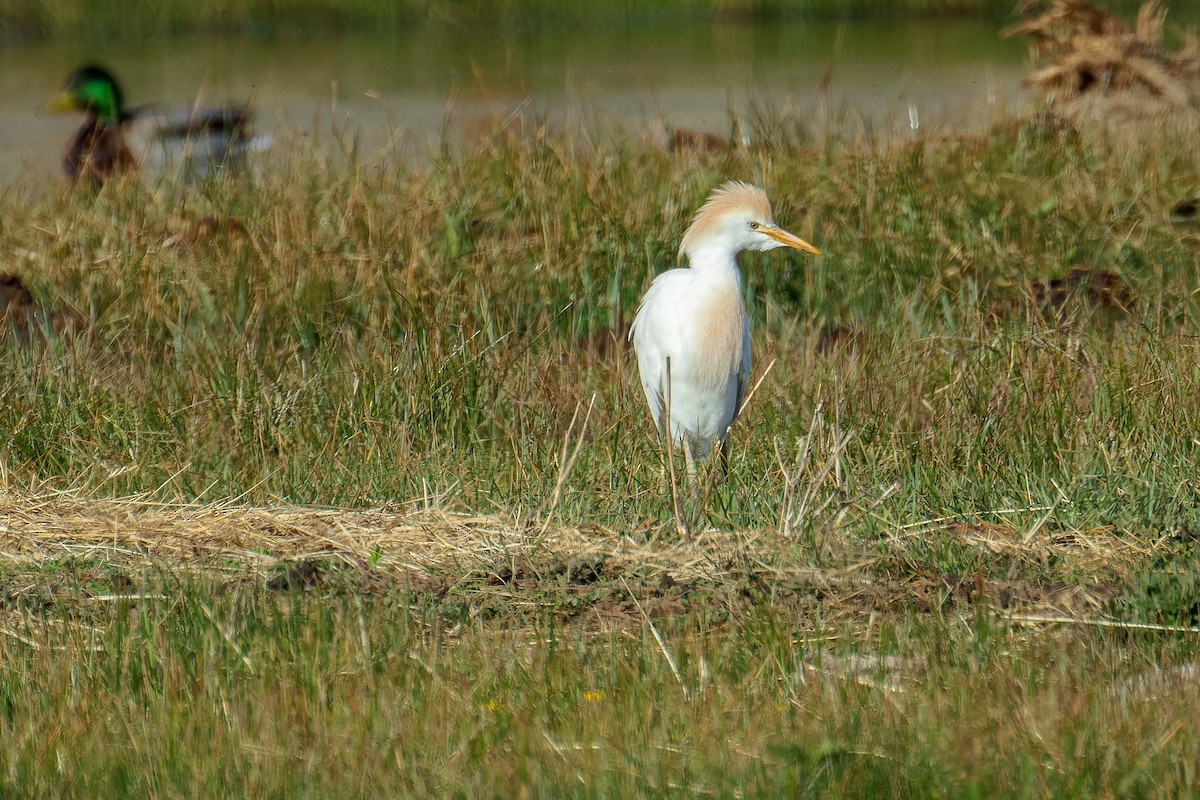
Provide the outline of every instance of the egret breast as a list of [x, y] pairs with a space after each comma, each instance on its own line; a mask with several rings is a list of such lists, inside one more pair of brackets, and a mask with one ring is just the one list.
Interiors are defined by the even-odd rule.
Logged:
[[693, 375], [696, 381], [715, 390], [723, 391], [730, 380], [735, 380], [740, 368], [746, 324], [746, 317], [739, 286], [735, 283], [713, 289], [700, 303], [696, 316], [698, 323], [695, 338], [695, 363]]

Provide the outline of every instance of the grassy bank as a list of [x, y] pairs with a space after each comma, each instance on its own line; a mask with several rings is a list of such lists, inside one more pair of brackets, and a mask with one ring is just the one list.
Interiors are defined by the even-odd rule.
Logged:
[[[586, 630], [555, 625], [552, 609], [522, 632], [485, 629], [471, 619], [446, 619], [423, 594], [344, 595], [327, 586], [322, 596], [264, 596], [259, 588], [173, 579], [141, 586], [155, 599], [85, 603], [64, 626], [40, 621], [6, 631], [2, 687], [5, 795], [9, 797], [255, 795], [306, 797], [404, 795], [730, 796], [875, 797], [1052, 796], [1056, 797], [1186, 795], [1197, 788], [1196, 681], [1178, 642], [1150, 635], [1007, 633], [970, 614], [810, 637], [795, 635], [790, 618], [768, 610], [746, 610], [735, 623], [716, 627], [696, 617], [658, 622], [663, 647], [647, 627]], [[883, 656], [845, 654], [848, 645], [879, 639], [889, 642]]]
[[347, 2], [313, 2], [309, 0], [284, 0], [280, 2], [232, 2], [228, 0], [172, 1], [140, 5], [133, 15], [124, 4], [67, 0], [51, 3], [16, 0], [0, 7], [0, 33], [10, 38], [76, 37], [114, 39], [214, 31], [260, 36], [273, 34], [405, 30], [423, 26], [447, 28], [480, 26], [518, 28], [541, 26], [603, 26], [620, 28], [657, 23], [789, 19], [873, 19], [953, 14], [1005, 18], [1013, 11], [1010, 0], [894, 0], [885, 4], [866, 0], [737, 0], [731, 3], [708, 0], [659, 0], [647, 3], [607, 2], [583, 4], [567, 4], [542, 0], [511, 0], [499, 3], [464, 0], [460, 2], [386, 2], [382, 0], [351, 0]]
[[[487, 136], [415, 168], [367, 160], [345, 169], [298, 148], [262, 174], [189, 187], [125, 181], [91, 195], [20, 187], [0, 197], [0, 254], [47, 308], [75, 310], [88, 324], [78, 337], [9, 334], [0, 350], [0, 599], [0, 775], [8, 795], [217, 794], [550, 794], [1127, 795], [1196, 791], [1196, 634], [1196, 624], [1200, 376], [1193, 291], [1198, 229], [1171, 208], [1200, 185], [1200, 160], [1147, 129], [1111, 148], [1052, 120], [1002, 121], [989, 133], [870, 145], [800, 120], [762, 114], [750, 148], [715, 154], [668, 153], [625, 138]], [[779, 222], [823, 248], [823, 258], [747, 255], [743, 261], [760, 384], [732, 438], [731, 473], [702, 508], [699, 543], [674, 536], [656, 445], [630, 358], [616, 345], [652, 275], [673, 263], [679, 237], [711, 186], [733, 176], [767, 187]]]
[[[869, 502], [897, 482], [902, 488], [861, 524], [1011, 509], [1051, 507], [1062, 525], [1141, 527], [1196, 523], [1190, 473], [1198, 415], [1191, 290], [1195, 229], [1171, 223], [1170, 207], [1200, 183], [1191, 155], [1169, 148], [1111, 158], [1072, 134], [1033, 124], [1001, 126], [992, 134], [862, 150], [776, 123], [753, 149], [712, 156], [673, 155], [617, 138], [591, 145], [553, 137], [515, 145], [502, 138], [414, 169], [389, 165], [337, 170], [302, 154], [255, 182], [233, 180], [179, 192], [131, 181], [100, 193], [4, 197], [4, 252], [48, 305], [72, 307], [91, 320], [86, 336], [44, 348], [5, 348], [0, 426], [11, 432], [0, 450], [10, 484], [34, 490], [46, 480], [91, 494], [151, 493], [163, 501], [217, 498], [359, 506], [427, 495], [475, 508], [500, 497], [505, 508], [539, 509], [555, 491], [565, 436], [582, 447], [556, 509], [563, 521], [611, 524], [660, 515], [660, 455], [647, 426], [640, 388], [616, 345], [652, 275], [674, 262], [679, 236], [713, 184], [735, 174], [768, 186], [781, 221], [822, 246], [823, 259], [745, 257], [759, 375], [772, 366], [734, 437], [734, 468], [720, 512], [738, 527], [780, 523], [778, 499], [805, 478], [804, 456], [837, 460], [837, 503]], [[1072, 286], [1077, 265], [1114, 284], [1104, 296]], [[837, 328], [852, 334], [827, 351], [823, 339]], [[571, 418], [593, 404], [586, 431]]]

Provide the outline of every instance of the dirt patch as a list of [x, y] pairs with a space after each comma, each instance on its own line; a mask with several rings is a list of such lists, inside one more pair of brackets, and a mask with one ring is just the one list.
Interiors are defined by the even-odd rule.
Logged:
[[1031, 304], [1046, 318], [1061, 320], [1079, 311], [1107, 313], [1120, 312], [1127, 316], [1133, 293], [1129, 285], [1115, 272], [1080, 265], [1072, 267], [1066, 276], [1033, 282], [1030, 291]]
[[163, 247], [186, 247], [210, 242], [223, 243], [233, 239], [245, 239], [249, 237], [249, 233], [244, 223], [235, 217], [210, 215], [185, 224], [176, 232], [164, 237]]
[[849, 353], [859, 350], [866, 344], [866, 337], [864, 333], [852, 327], [839, 323], [821, 328], [816, 338], [815, 350], [818, 354], [827, 355]]
[[1064, 324], [1074, 320], [1086, 320], [1093, 324], [1112, 323], [1133, 318], [1130, 309], [1135, 300], [1134, 289], [1122, 278], [1111, 270], [1093, 268], [1085, 265], [1075, 265], [1063, 276], [1051, 278], [1035, 278], [1015, 292], [997, 299], [990, 305], [988, 311], [991, 316], [1000, 319], [1025, 319], [1032, 315], [1051, 323]]
[[36, 300], [20, 276], [4, 272], [0, 277], [0, 337], [10, 336], [17, 342], [24, 345], [44, 342], [47, 336], [64, 335], [74, 335], [87, 327], [83, 316], [70, 309], [51, 309]]
[[629, 325], [620, 323], [615, 326], [597, 331], [578, 340], [571, 351], [564, 351], [562, 361], [567, 362], [578, 355], [586, 360], [615, 360], [621, 358], [633, 346], [629, 340]]
[[684, 129], [671, 129], [669, 133], [668, 150], [673, 153], [720, 155], [730, 151], [730, 143], [728, 139], [708, 132]]

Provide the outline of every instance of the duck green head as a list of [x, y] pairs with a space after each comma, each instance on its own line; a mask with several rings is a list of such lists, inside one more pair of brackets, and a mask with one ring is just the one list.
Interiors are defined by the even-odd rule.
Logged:
[[93, 65], [87, 65], [74, 70], [69, 76], [63, 90], [50, 102], [51, 112], [81, 111], [93, 115], [100, 121], [106, 123], [114, 123], [120, 120], [123, 107], [123, 96], [115, 79], [106, 69]]

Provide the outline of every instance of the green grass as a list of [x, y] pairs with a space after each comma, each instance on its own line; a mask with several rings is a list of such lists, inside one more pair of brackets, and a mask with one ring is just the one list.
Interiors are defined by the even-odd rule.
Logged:
[[[768, 187], [781, 222], [820, 244], [825, 257], [747, 255], [744, 262], [759, 370], [774, 364], [733, 438], [733, 474], [719, 498], [721, 514], [738, 527], [774, 524], [798, 440], [814, 423], [844, 432], [839, 492], [875, 497], [897, 481], [902, 488], [877, 513], [883, 522], [1054, 505], [1056, 524], [1146, 530], [1197, 524], [1190, 473], [1199, 418], [1190, 277], [1196, 234], [1167, 221], [1169, 204], [1197, 184], [1196, 164], [1155, 153], [1140, 161], [1109, 159], [1083, 144], [1026, 128], [982, 138], [917, 143], [858, 154], [832, 143], [820, 150], [772, 145], [698, 163], [613, 140], [591, 150], [552, 140], [444, 156], [428, 167], [330, 170], [313, 161], [292, 163], [258, 181], [217, 182], [174, 197], [133, 182], [100, 193], [5, 199], [6, 248], [24, 254], [35, 295], [77, 308], [94, 320], [88, 336], [44, 350], [5, 348], [0, 426], [12, 432], [0, 450], [12, 483], [32, 489], [44, 480], [110, 495], [150, 492], [167, 501], [238, 497], [248, 501], [369, 505], [437, 493], [450, 503], [538, 509], [553, 492], [564, 438], [577, 407], [596, 400], [585, 443], [559, 506], [563, 520], [611, 525], [660, 513], [660, 452], [650, 432], [632, 360], [586, 355], [586, 341], [629, 319], [654, 273], [673, 264], [678, 238], [711, 186], [734, 175]], [[1131, 314], [1052, 324], [1018, 303], [1030, 280], [1061, 276], [1075, 263], [1113, 271], [1132, 287]], [[163, 245], [190, 220], [227, 210], [250, 234], [220, 233], [192, 245]], [[850, 357], [816, 353], [816, 334], [836, 322], [862, 334]]]
[[556, 626], [552, 614], [523, 631], [503, 631], [441, 616], [420, 595], [263, 595], [260, 589], [161, 579], [162, 599], [113, 603], [69, 616], [65, 625], [31, 623], [6, 632], [0, 699], [5, 795], [10, 797], [243, 795], [272, 796], [488, 795], [659, 796], [729, 795], [839, 797], [1133, 796], [1188, 794], [1198, 780], [1194, 677], [1177, 687], [1155, 670], [1188, 663], [1177, 642], [1154, 635], [1025, 636], [995, 629], [981, 616], [884, 626], [870, 635], [883, 650], [858, 656], [862, 631], [808, 639], [795, 635], [788, 619], [767, 609], [743, 613], [736, 624], [713, 628], [688, 620], [662, 623], [674, 669], [649, 630], [591, 630]]
[[[84, 499], [140, 494], [149, 502], [285, 503], [360, 508], [417, 501], [568, 528], [603, 528], [647, 548], [676, 553], [661, 464], [631, 360], [584, 346], [629, 318], [653, 275], [672, 264], [679, 237], [712, 185], [736, 176], [767, 187], [779, 223], [822, 247], [821, 259], [778, 253], [743, 258], [760, 386], [734, 432], [730, 474], [704, 510], [710, 537], [756, 536], [768, 543], [684, 586], [633, 569], [580, 579], [560, 566], [498, 562], [486, 573], [397, 574], [366, 564], [331, 571], [313, 591], [275, 594], [245, 565], [198, 572], [181, 563], [129, 573], [119, 552], [6, 564], [0, 579], [0, 776], [6, 796], [526, 794], [562, 795], [1061, 796], [1187, 794], [1198, 786], [1194, 633], [1015, 626], [1003, 614], [1036, 612], [1195, 627], [1200, 368], [1194, 336], [1197, 229], [1171, 222], [1170, 206], [1200, 186], [1200, 159], [1144, 131], [1135, 147], [1114, 147], [1040, 122], [1002, 121], [990, 133], [863, 145], [788, 118], [764, 118], [750, 148], [716, 156], [670, 155], [618, 137], [543, 136], [451, 146], [420, 167], [364, 160], [343, 168], [296, 149], [263, 173], [194, 186], [116, 181], [96, 195], [17, 188], [0, 197], [0, 253], [46, 304], [73, 306], [91, 321], [85, 336], [0, 349], [0, 475], [10, 508], [61, 489]], [[1022, 297], [1077, 265], [1109, 271], [1129, 286], [1123, 310], [1077, 299], [1047, 317]], [[191, 238], [177, 235], [208, 215], [233, 216], [246, 228]], [[818, 350], [818, 337], [837, 323], [859, 334], [844, 349]], [[570, 470], [563, 466], [564, 441], [580, 451]], [[147, 599], [98, 600], [132, 589]], [[586, 430], [572, 419], [591, 404]]]

